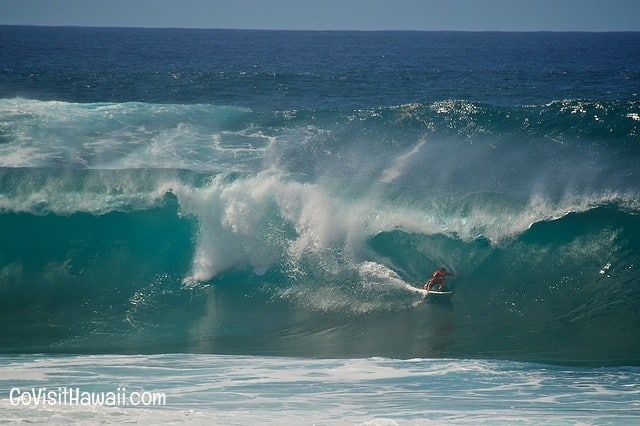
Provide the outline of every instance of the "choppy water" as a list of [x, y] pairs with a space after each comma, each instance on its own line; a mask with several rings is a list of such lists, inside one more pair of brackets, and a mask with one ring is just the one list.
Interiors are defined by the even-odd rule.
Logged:
[[[425, 424], [550, 424], [563, 425], [586, 424], [634, 424], [640, 416], [638, 367], [583, 369], [501, 361], [426, 359], [397, 360], [377, 358], [349, 359], [271, 358], [251, 356], [165, 354], [149, 356], [121, 356], [109, 355], [48, 357], [20, 356], [5, 357], [0, 372], [0, 391], [9, 396], [0, 401], [2, 421], [20, 421], [27, 418], [32, 422], [62, 424], [90, 422], [122, 423], [127, 422], [239, 425], [254, 424], [355, 424], [368, 425]], [[94, 401], [114, 393], [111, 406], [107, 398], [103, 404], [82, 405], [83, 395], [93, 395]], [[52, 395], [43, 398], [44, 391]]]

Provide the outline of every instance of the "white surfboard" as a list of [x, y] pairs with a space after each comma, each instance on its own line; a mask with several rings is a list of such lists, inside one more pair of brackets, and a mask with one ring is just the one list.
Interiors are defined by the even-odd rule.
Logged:
[[427, 291], [426, 289], [415, 287], [410, 288], [417, 293], [421, 293], [424, 297], [433, 295], [434, 296], [451, 296], [453, 295], [453, 291], [445, 291], [431, 290]]
[[449, 296], [453, 295], [454, 292], [452, 291], [437, 291], [433, 290], [427, 291], [425, 289], [425, 293], [428, 295], [445, 296]]

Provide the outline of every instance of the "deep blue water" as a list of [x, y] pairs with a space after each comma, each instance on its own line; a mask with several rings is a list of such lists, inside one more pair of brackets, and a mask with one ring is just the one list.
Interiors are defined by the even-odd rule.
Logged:
[[2, 96], [71, 102], [139, 102], [150, 103], [232, 105], [263, 111], [325, 109], [347, 111], [357, 108], [372, 108], [457, 99], [510, 107], [566, 100], [637, 101], [640, 36], [636, 33], [504, 33], [420, 32], [315, 32], [88, 28], [3, 27], [1, 31]]
[[[480, 358], [585, 365], [640, 365], [640, 215], [640, 33], [309, 32], [0, 27], [0, 351], [7, 353], [197, 353], [315, 357]], [[452, 300], [425, 304], [409, 287], [421, 286], [440, 265], [457, 272]]]

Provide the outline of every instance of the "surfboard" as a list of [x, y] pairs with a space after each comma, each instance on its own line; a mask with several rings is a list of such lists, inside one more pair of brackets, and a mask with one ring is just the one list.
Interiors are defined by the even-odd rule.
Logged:
[[450, 296], [453, 295], [453, 291], [433, 291], [435, 290], [427, 291], [425, 289], [425, 293], [428, 295], [446, 296]]
[[426, 297], [427, 296], [452, 296], [454, 292], [452, 291], [442, 291], [432, 290], [428, 291], [422, 288], [414, 287], [411, 288], [416, 292], [421, 294]]

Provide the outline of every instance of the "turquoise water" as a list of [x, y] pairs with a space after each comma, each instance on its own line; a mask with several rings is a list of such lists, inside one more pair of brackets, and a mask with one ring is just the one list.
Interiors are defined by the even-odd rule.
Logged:
[[[196, 351], [201, 352], [305, 356], [479, 357], [579, 364], [636, 365], [640, 342], [637, 336], [639, 236], [635, 119], [636, 104], [569, 102], [515, 108], [513, 112], [463, 101], [401, 106], [354, 112], [284, 113], [202, 105], [88, 104], [17, 99], [1, 101], [7, 141], [0, 174], [3, 238], [0, 244], [4, 296], [2, 332], [6, 352], [143, 353]], [[450, 283], [457, 294], [448, 307], [425, 307], [407, 288], [420, 285], [441, 265], [461, 276]], [[601, 126], [583, 127], [574, 109], [611, 110], [603, 125], [616, 130], [603, 139]], [[516, 130], [510, 121], [529, 122], [541, 115], [539, 128]], [[550, 137], [554, 123], [567, 114], [565, 135]], [[446, 334], [427, 325], [432, 321], [445, 322]]]

